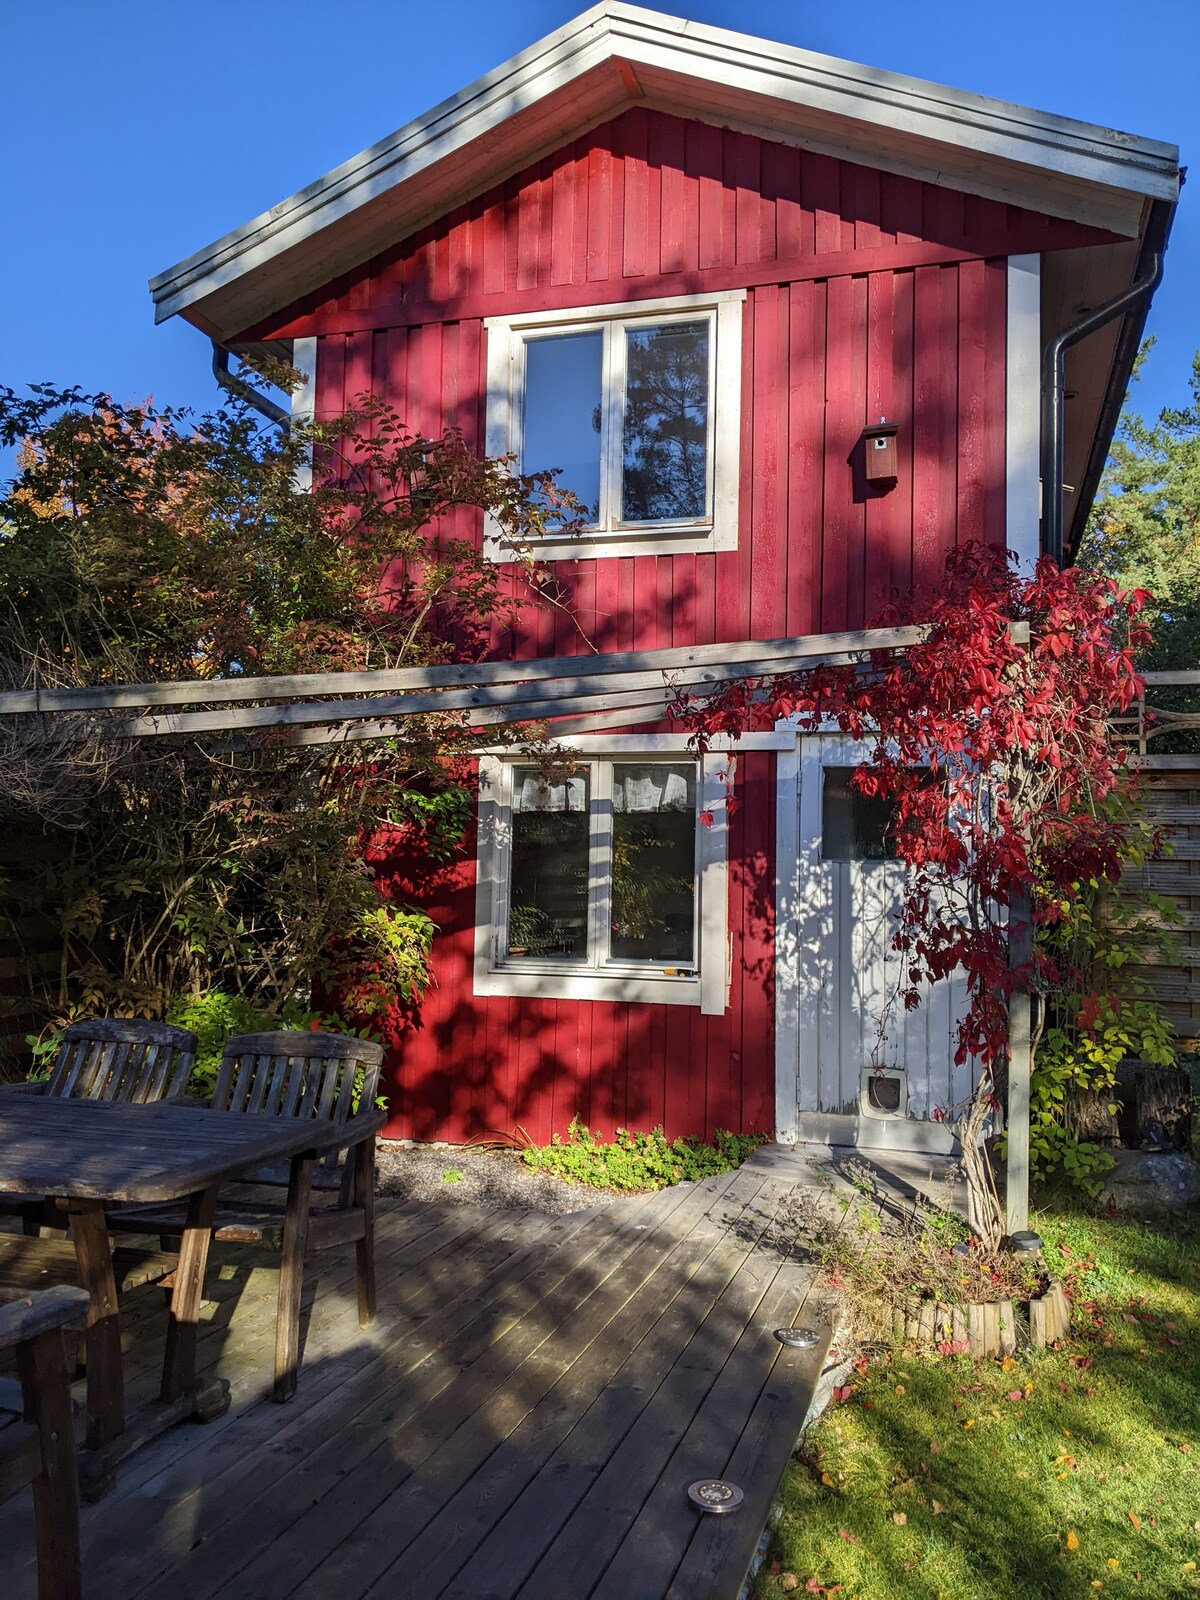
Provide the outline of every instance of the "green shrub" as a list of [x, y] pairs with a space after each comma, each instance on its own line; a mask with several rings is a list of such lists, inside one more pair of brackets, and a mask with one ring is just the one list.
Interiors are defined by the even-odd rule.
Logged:
[[528, 1148], [522, 1152], [525, 1163], [535, 1170], [545, 1171], [569, 1181], [598, 1188], [626, 1192], [658, 1190], [681, 1181], [692, 1181], [735, 1169], [765, 1140], [761, 1135], [736, 1134], [718, 1129], [712, 1144], [691, 1137], [668, 1141], [661, 1126], [645, 1134], [618, 1128], [611, 1143], [597, 1139], [579, 1119], [572, 1121], [565, 1140], [556, 1134], [549, 1146]]
[[166, 1021], [196, 1034], [198, 1042], [196, 1065], [189, 1080], [188, 1093], [207, 1100], [214, 1090], [222, 1053], [227, 1040], [235, 1035], [283, 1030], [308, 1031], [316, 1022], [342, 1032], [341, 1025], [295, 1003], [286, 1004], [278, 1016], [256, 1008], [243, 998], [217, 990], [198, 995], [183, 995], [173, 1001], [167, 1011]]

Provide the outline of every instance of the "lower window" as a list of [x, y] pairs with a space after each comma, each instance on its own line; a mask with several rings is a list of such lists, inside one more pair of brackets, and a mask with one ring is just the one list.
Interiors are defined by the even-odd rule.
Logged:
[[569, 771], [548, 773], [530, 764], [486, 759], [481, 768], [480, 922], [476, 966], [476, 992], [689, 1003], [709, 1008], [717, 988], [723, 1010], [725, 919], [724, 777], [730, 759], [652, 759], [633, 753], [573, 763]]

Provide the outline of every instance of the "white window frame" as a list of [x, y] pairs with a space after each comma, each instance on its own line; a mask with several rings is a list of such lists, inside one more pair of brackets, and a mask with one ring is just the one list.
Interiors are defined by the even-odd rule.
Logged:
[[[529, 756], [480, 756], [474, 988], [476, 996], [531, 997], [696, 1006], [706, 1015], [722, 1015], [728, 1004], [730, 965], [728, 926], [728, 824], [726, 804], [735, 758], [727, 752], [696, 757], [682, 737], [667, 735], [608, 741], [602, 748], [588, 750], [586, 760], [607, 765], [629, 761], [697, 762], [696, 893], [696, 962], [694, 968], [670, 967], [646, 961], [613, 962], [603, 966], [558, 960], [504, 960], [504, 943], [507, 924], [513, 770], [530, 764]], [[590, 915], [596, 917], [603, 909], [609, 876], [601, 829], [601, 844], [593, 834], [590, 875], [593, 883]], [[712, 818], [709, 826], [699, 821], [701, 814]], [[588, 803], [592, 804], [605, 793], [604, 787]]]
[[[735, 550], [738, 540], [738, 503], [743, 289], [716, 293], [487, 318], [487, 389], [486, 453], [492, 457], [514, 454], [521, 461], [526, 336], [562, 331], [605, 331], [603, 378], [604, 454], [601, 463], [602, 523], [581, 533], [538, 539], [533, 549], [540, 560], [591, 559], [608, 556]], [[620, 519], [621, 426], [626, 357], [625, 329], [644, 322], [697, 321], [706, 316], [710, 323], [709, 470], [708, 510], [704, 518], [662, 522], [627, 522]], [[519, 554], [493, 517], [485, 517], [484, 552], [492, 561], [515, 560]]]

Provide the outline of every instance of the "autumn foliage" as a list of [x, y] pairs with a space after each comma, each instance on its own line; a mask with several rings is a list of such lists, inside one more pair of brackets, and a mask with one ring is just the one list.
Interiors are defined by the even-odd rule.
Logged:
[[[733, 685], [714, 701], [681, 707], [701, 741], [793, 716], [802, 730], [840, 728], [872, 749], [852, 780], [861, 792], [893, 801], [895, 849], [908, 871], [894, 939], [907, 975], [897, 1001], [913, 1009], [925, 983], [962, 971], [971, 1001], [960, 1025], [956, 1060], [977, 1059], [988, 1078], [1007, 1055], [1007, 1001], [1017, 984], [1038, 993], [1078, 979], [1053, 932], [1084, 893], [1118, 878], [1131, 849], [1145, 846], [1131, 800], [1132, 780], [1110, 719], [1127, 709], [1141, 687], [1134, 666], [1144, 594], [1121, 592], [1112, 582], [1041, 559], [1033, 577], [1019, 577], [1002, 553], [973, 544], [951, 555], [940, 590], [878, 619], [881, 624], [928, 622], [925, 641], [901, 653], [877, 653], [860, 665], [816, 666], [798, 674]], [[1036, 936], [1023, 959], [1016, 920], [1028, 904]], [[1019, 622], [1029, 624], [1029, 643], [1020, 642]]]

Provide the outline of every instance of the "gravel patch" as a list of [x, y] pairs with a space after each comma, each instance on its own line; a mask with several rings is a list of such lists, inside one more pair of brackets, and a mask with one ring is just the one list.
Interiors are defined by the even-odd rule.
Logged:
[[535, 1171], [524, 1164], [518, 1151], [510, 1149], [485, 1149], [441, 1143], [417, 1144], [404, 1140], [380, 1140], [377, 1147], [378, 1189], [381, 1194], [425, 1202], [459, 1203], [537, 1211], [552, 1215], [617, 1206], [626, 1197], [566, 1181], [548, 1173]]

